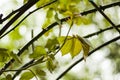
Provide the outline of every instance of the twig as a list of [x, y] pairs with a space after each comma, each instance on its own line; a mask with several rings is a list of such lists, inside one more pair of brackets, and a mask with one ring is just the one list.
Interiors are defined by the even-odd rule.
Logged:
[[119, 32], [120, 35], [120, 31], [116, 26], [109, 18], [107, 15], [106, 17], [106, 15], [95, 3], [91, 0], [88, 1], [99, 11], [110, 24]]
[[[71, 65], [63, 72], [58, 76], [56, 80], [59, 80], [61, 78], [69, 71], [76, 65], [81, 62], [84, 58], [83, 57], [81, 58], [80, 59], [76, 61]], [[120, 36], [117, 37], [99, 46], [93, 50], [89, 52], [88, 56], [89, 56], [98, 50], [106, 46], [111, 43], [116, 41], [120, 39]]]
[[[99, 31], [89, 34], [85, 36], [82, 37], [87, 38], [94, 36], [95, 35], [101, 34], [100, 33], [110, 30], [115, 28], [113, 27], [107, 27], [109, 28], [99, 30]], [[120, 28], [120, 24], [115, 26], [118, 28]]]

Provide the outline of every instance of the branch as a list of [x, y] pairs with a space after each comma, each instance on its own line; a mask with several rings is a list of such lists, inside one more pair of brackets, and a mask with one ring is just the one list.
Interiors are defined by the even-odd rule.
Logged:
[[58, 0], [53, 0], [55, 1], [52, 1], [36, 9], [30, 12], [28, 12], [30, 13], [26, 15], [19, 23], [14, 26], [16, 27], [14, 27], [4, 34], [0, 36], [0, 39], [4, 37], [4, 36], [8, 34], [12, 31], [18, 26], [29, 16], [33, 13], [40, 9], [41, 9], [52, 4], [56, 2]]
[[[116, 41], [120, 39], [120, 36], [117, 37], [101, 45], [94, 49], [95, 50], [90, 51], [88, 56], [89, 56], [98, 50], [110, 44], [111, 43]], [[76, 65], [81, 62], [84, 58], [83, 57], [81, 58], [73, 63], [73, 64], [68, 67], [65, 71], [60, 74], [56, 80], [59, 80], [61, 78], [69, 71]]]
[[106, 15], [95, 3], [91, 0], [88, 1], [99, 11], [110, 24], [119, 32], [120, 35], [120, 31], [116, 26], [109, 18], [107, 15], [106, 17]]
[[[42, 32], [41, 32], [36, 36], [29, 42], [18, 52], [18, 56], [20, 56], [29, 46], [39, 38], [45, 33], [51, 29], [55, 26], [59, 24], [56, 22], [53, 23], [46, 28], [45, 30], [44, 28]], [[4, 67], [0, 70], [0, 76], [4, 71], [5, 70], [10, 66], [10, 64], [14, 62], [14, 59], [12, 59], [7, 63], [6, 63]], [[99, 7], [105, 9], [115, 6], [118, 6], [120, 3], [120, 2], [118, 2], [104, 6]], [[90, 10], [80, 13], [81, 15], [85, 15], [89, 14], [93, 12], [94, 12], [98, 11], [95, 9], [91, 9], [93, 10]], [[61, 19], [61, 22], [63, 22], [67, 21], [70, 17], [66, 17], [66, 18]]]
[[19, 17], [31, 7], [39, 1], [40, 0], [30, 0], [32, 1], [28, 1], [28, 3], [27, 3], [21, 8], [20, 9], [18, 13], [5, 25], [0, 31], [0, 36], [13, 24]]
[[[113, 29], [115, 27], [109, 27], [105, 29], [100, 29], [99, 31], [89, 34], [85, 36], [84, 37], [84, 38], [88, 38], [99, 34], [106, 31]], [[115, 26], [118, 28], [120, 28], [120, 24]]]

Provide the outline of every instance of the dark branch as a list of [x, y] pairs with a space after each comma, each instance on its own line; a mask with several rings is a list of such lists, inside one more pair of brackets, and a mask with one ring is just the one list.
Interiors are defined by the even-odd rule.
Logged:
[[[120, 39], [120, 36], [117, 37], [101, 45], [94, 49], [95, 50], [90, 51], [88, 56], [89, 56], [98, 50], [110, 44], [111, 43], [116, 41]], [[84, 58], [83, 57], [73, 63], [72, 65], [67, 68], [64, 72], [60, 74], [56, 80], [59, 80], [61, 78], [69, 71], [76, 65], [81, 62]]]
[[120, 31], [116, 26], [109, 18], [110, 17], [106, 16], [106, 14], [96, 5], [93, 1], [89, 0], [90, 3], [99, 11], [110, 24], [119, 32], [120, 35]]
[[[99, 34], [112, 29], [115, 27], [108, 27], [110, 28], [102, 29], [99, 31], [89, 34], [85, 36], [84, 37], [84, 38], [88, 38]], [[116, 26], [116, 27], [120, 28], [120, 24]]]
[[30, 12], [28, 12], [30, 13], [26, 15], [19, 23], [14, 26], [16, 27], [14, 27], [4, 34], [0, 36], [0, 39], [4, 37], [4, 36], [8, 34], [21, 24], [25, 19], [33, 13], [40, 9], [50, 5], [56, 2], [58, 0], [53, 0], [55, 1], [52, 1], [36, 9]]
[[32, 1], [28, 1], [28, 3], [27, 3], [22, 7], [20, 8], [18, 13], [4, 26], [0, 31], [0, 36], [14, 23], [19, 17], [31, 7], [39, 1], [40, 0], [30, 0]]

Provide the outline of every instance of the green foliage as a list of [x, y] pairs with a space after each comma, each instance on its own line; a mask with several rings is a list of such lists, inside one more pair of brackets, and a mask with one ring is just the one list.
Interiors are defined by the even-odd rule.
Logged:
[[0, 48], [0, 62], [5, 62], [10, 58], [9, 53], [10, 53], [8, 49], [2, 48]]
[[54, 52], [56, 50], [58, 43], [58, 42], [57, 38], [52, 38], [54, 39], [48, 39], [48, 40], [45, 46], [48, 50]]
[[47, 69], [52, 73], [55, 69], [57, 65], [55, 61], [56, 60], [54, 60], [50, 57], [48, 57], [46, 63]]
[[29, 80], [33, 78], [34, 76], [32, 72], [25, 72], [21, 75], [20, 80]]
[[12, 80], [12, 78], [11, 74], [9, 74], [6, 76], [6, 80]]
[[40, 69], [42, 68], [36, 68], [35, 71], [37, 75], [41, 77], [42, 76], [46, 76], [46, 72], [42, 70]]
[[11, 51], [10, 55], [13, 59], [19, 63], [22, 63], [21, 60], [18, 55], [12, 52]]
[[41, 57], [42, 56], [46, 55], [47, 53], [44, 47], [40, 46], [36, 46], [34, 52], [32, 54], [31, 53], [29, 57], [32, 58], [37, 59]]

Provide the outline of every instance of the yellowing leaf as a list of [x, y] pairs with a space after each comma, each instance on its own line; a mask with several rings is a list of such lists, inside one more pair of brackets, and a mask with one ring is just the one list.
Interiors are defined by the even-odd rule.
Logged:
[[40, 46], [36, 46], [34, 52], [28, 57], [32, 58], [37, 59], [44, 55], [48, 54], [47, 53], [44, 47]]
[[[86, 60], [86, 58], [88, 55], [90, 47], [89, 45], [84, 39], [77, 35], [78, 36], [68, 36], [65, 43], [64, 42], [65, 40], [66, 37], [64, 36], [59, 37], [58, 40], [61, 45], [62, 43], [63, 47], [61, 49], [62, 56], [66, 54], [70, 53], [71, 57], [73, 58], [81, 52], [82, 49], [84, 53], [83, 52], [84, 60]], [[63, 43], [65, 44], [63, 46], [63, 44]]]
[[80, 53], [82, 49], [82, 45], [80, 41], [76, 38], [73, 38], [72, 41], [72, 47], [70, 53], [73, 59], [73, 57], [74, 57]]
[[89, 44], [82, 38], [81, 37], [77, 35], [77, 37], [79, 40], [80, 41], [81, 41], [84, 53], [83, 56], [84, 56], [84, 60], [86, 60], [86, 58], [88, 55], [90, 48]]

